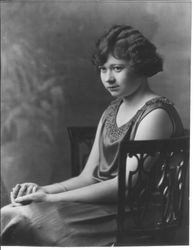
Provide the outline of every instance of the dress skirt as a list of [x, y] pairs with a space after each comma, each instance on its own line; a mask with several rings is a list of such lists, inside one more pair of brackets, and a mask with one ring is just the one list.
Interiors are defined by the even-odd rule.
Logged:
[[6, 206], [1, 209], [1, 245], [28, 246], [105, 246], [112, 245], [116, 240], [116, 235], [117, 227], [116, 220], [117, 206], [114, 204], [105, 205], [74, 202], [46, 203], [47, 202], [36, 203], [34, 202], [28, 205], [20, 205], [15, 207], [11, 204]]

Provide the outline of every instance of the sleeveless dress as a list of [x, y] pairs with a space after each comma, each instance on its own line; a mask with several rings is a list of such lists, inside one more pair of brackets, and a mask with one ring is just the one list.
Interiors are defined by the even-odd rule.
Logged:
[[[32, 203], [28, 205], [13, 207], [11, 204], [1, 209], [1, 235], [2, 245], [15, 245], [38, 246], [108, 246], [116, 241], [116, 236], [117, 226], [116, 222], [117, 204], [95, 204], [76, 202], [62, 202], [54, 204], [42, 202], [40, 203]], [[145, 116], [154, 110], [160, 108], [165, 110], [168, 114], [172, 122], [173, 128], [172, 137], [181, 136], [184, 132], [183, 126], [178, 114], [172, 102], [164, 97], [157, 97], [148, 101], [142, 108], [138, 110], [134, 117], [121, 127], [117, 127], [116, 120], [117, 112], [121, 103], [120, 99], [114, 100], [104, 113], [99, 142], [100, 158], [99, 164], [92, 176], [99, 181], [103, 181], [117, 176], [117, 159], [121, 141], [127, 139], [134, 140], [138, 126]]]
[[120, 98], [112, 102], [110, 106], [105, 110], [103, 117], [103, 123], [100, 134], [99, 146], [100, 156], [100, 162], [94, 173], [94, 177], [98, 180], [105, 180], [113, 178], [117, 175], [117, 159], [120, 147], [121, 142], [125, 140], [134, 140], [138, 126], [145, 116], [154, 110], [160, 108], [165, 110], [168, 114], [172, 123], [173, 130], [172, 131], [172, 137], [182, 136], [184, 131], [182, 123], [178, 114], [172, 102], [165, 97], [156, 97], [146, 102], [144, 106], [137, 111], [133, 118], [123, 125], [118, 127], [116, 122], [116, 118], [118, 110], [122, 101]]

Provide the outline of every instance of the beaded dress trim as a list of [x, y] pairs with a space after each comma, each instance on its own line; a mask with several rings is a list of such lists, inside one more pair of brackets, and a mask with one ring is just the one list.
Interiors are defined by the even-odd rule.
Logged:
[[127, 131], [132, 125], [136, 120], [140, 113], [140, 112], [144, 112], [147, 108], [148, 106], [153, 105], [158, 103], [161, 104], [174, 105], [172, 102], [165, 97], [155, 97], [145, 103], [136, 113], [128, 122], [123, 125], [119, 127], [117, 126], [116, 122], [116, 118], [118, 110], [122, 101], [122, 99], [118, 99], [112, 102], [110, 106], [108, 108], [106, 113], [105, 122], [106, 136], [111, 140], [109, 141], [114, 142], [118, 140], [123, 136], [125, 135]]

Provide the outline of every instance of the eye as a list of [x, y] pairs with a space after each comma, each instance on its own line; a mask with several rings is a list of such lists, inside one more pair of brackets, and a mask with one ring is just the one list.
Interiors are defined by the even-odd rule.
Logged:
[[98, 66], [99, 69], [101, 73], [105, 73], [106, 71], [106, 67], [102, 66]]
[[116, 72], [121, 72], [124, 68], [124, 66], [113, 66], [113, 70]]

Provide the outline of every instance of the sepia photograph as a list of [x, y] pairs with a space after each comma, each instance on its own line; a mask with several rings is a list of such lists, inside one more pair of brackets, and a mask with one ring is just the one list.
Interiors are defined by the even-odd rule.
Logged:
[[190, 172], [191, 72], [191, 32], [192, 4], [190, 0], [167, 1], [163, 0], [117, 0], [1, 0], [1, 196], [1, 246], [50, 247], [101, 247], [142, 246], [189, 246], [190, 221], [189, 206]]

